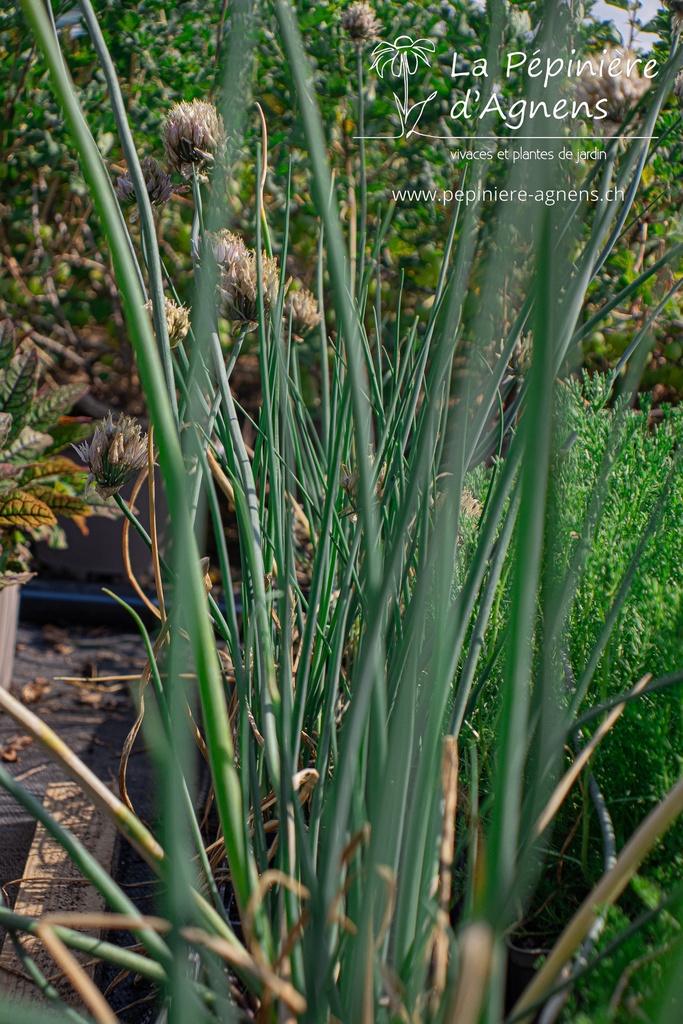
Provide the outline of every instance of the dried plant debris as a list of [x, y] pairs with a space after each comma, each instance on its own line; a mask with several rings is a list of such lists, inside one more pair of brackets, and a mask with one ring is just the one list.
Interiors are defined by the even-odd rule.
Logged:
[[36, 676], [32, 682], [26, 684], [22, 687], [21, 696], [23, 703], [28, 704], [38, 703], [48, 694], [51, 688], [51, 683], [46, 677], [40, 676]]
[[32, 744], [33, 740], [30, 736], [24, 734], [22, 735], [17, 734], [9, 737], [4, 747], [0, 747], [0, 760], [9, 763], [13, 763], [19, 761], [19, 754]]

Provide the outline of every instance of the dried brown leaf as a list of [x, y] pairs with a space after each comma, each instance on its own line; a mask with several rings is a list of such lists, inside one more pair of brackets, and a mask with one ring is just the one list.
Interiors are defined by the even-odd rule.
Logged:
[[27, 684], [22, 687], [22, 701], [27, 704], [36, 703], [42, 699], [49, 691], [51, 687], [51, 683], [46, 677], [36, 676], [33, 682]]
[[18, 754], [28, 747], [33, 742], [32, 737], [24, 734], [19, 736], [18, 734], [10, 736], [5, 747], [0, 747], [0, 760], [11, 763], [19, 760]]

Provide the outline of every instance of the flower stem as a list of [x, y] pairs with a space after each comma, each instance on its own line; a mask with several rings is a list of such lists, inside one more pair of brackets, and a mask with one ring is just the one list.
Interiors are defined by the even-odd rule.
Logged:
[[357, 294], [360, 301], [362, 290], [367, 227], [367, 180], [366, 155], [364, 134], [365, 130], [364, 123], [364, 92], [362, 58], [360, 46], [357, 51], [358, 95], [358, 120], [360, 171], [360, 227], [358, 239], [358, 273]]
[[153, 307], [153, 319], [158, 348], [163, 367], [170, 404], [177, 426], [179, 422], [171, 352], [166, 319], [162, 272], [154, 216], [127, 117], [125, 105], [115, 68], [107, 47], [90, 0], [79, 0], [80, 7], [105, 77], [118, 133], [134, 186], [140, 217], [140, 224]]
[[192, 168], [192, 189], [195, 208], [192, 230], [192, 239], [196, 242], [198, 235], [204, 236], [205, 230], [203, 216], [203, 207], [202, 203], [199, 179], [197, 173], [196, 167], [193, 163]]

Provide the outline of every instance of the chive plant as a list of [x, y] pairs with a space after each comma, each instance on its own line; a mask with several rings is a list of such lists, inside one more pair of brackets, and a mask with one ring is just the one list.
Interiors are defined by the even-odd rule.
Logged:
[[[40, 0], [21, 0], [73, 137], [111, 252], [151, 420], [172, 526], [163, 560], [146, 528], [119, 498], [127, 517], [154, 549], [165, 600], [159, 635], [152, 638], [131, 608], [145, 641], [151, 686], [143, 726], [158, 780], [160, 825], [152, 832], [28, 711], [3, 694], [0, 704], [38, 738], [138, 849], [163, 884], [159, 918], [145, 919], [82, 847], [2, 768], [0, 782], [46, 827], [105, 901], [142, 943], [135, 952], [93, 941], [61, 919], [46, 940], [89, 952], [155, 982], [172, 1021], [431, 1022], [470, 1024], [525, 1020], [572, 976], [572, 961], [594, 927], [597, 904], [616, 900], [643, 858], [683, 808], [679, 781], [614, 858], [517, 1006], [505, 1008], [505, 939], [538, 884], [561, 775], [579, 715], [603, 713], [590, 703], [590, 682], [624, 602], [647, 530], [586, 664], [574, 666], [577, 690], [568, 695], [562, 671], [566, 630], [604, 498], [605, 479], [598, 479], [582, 525], [577, 555], [559, 576], [552, 569], [557, 463], [566, 440], [556, 413], [558, 377], [570, 372], [583, 333], [681, 252], [675, 246], [587, 323], [581, 319], [587, 290], [621, 234], [648, 158], [648, 143], [681, 62], [672, 54], [644, 108], [638, 137], [606, 141], [607, 160], [590, 172], [599, 196], [593, 207], [537, 204], [522, 221], [516, 208], [501, 209], [491, 225], [475, 203], [455, 210], [427, 323], [405, 319], [400, 288], [390, 309], [383, 302], [381, 256], [395, 211], [371, 209], [364, 147], [359, 152], [360, 213], [349, 252], [305, 50], [292, 4], [275, 0], [274, 9], [304, 128], [319, 224], [317, 294], [293, 300], [286, 275], [289, 223], [269, 224], [263, 200], [267, 135], [255, 157], [260, 188], [253, 205], [254, 249], [231, 232], [226, 211], [205, 181], [222, 159], [221, 120], [209, 103], [183, 104], [168, 121], [165, 145], [192, 190], [195, 297], [189, 332], [171, 349], [166, 301], [179, 298], [160, 256], [150, 193], [126, 117], [126, 104], [90, 0], [78, 0], [108, 87], [140, 217], [140, 248], [136, 247], [80, 105], [49, 12]], [[500, 314], [501, 255], [513, 230], [524, 238], [523, 297], [511, 322]], [[245, 344], [259, 353], [261, 406], [255, 421], [241, 410], [230, 383]], [[208, 846], [196, 802], [197, 755], [193, 720], [211, 777], [219, 839]], [[497, 655], [505, 665], [497, 693], [490, 694], [491, 667], [479, 657], [504, 587], [509, 606]], [[318, 334], [319, 409], [306, 400], [313, 386], [295, 339], [298, 329]], [[484, 772], [474, 722], [481, 702], [497, 705], [494, 750]], [[212, 597], [200, 560], [207, 520], [225, 592], [224, 611]], [[253, 12], [245, 3], [234, 20], [230, 51], [245, 53], [254, 45]], [[46, 934], [41, 921], [20, 919], [0, 904], [0, 922], [20, 943], [22, 932]], [[634, 388], [650, 340], [646, 329], [635, 343], [627, 387]], [[225, 500], [238, 527], [239, 567], [225, 540]], [[552, 187], [548, 169], [531, 165], [527, 189]], [[239, 920], [230, 917], [217, 879], [227, 873]], [[93, 1020], [114, 1020], [91, 993], [85, 1004]], [[233, 95], [226, 90], [225, 123], [240, 124]], [[38, 988], [55, 1003], [60, 997], [30, 964]], [[84, 1013], [61, 1006], [54, 1020], [84, 1020]], [[529, 369], [510, 372], [521, 348]], [[475, 469], [481, 486], [478, 500], [469, 492]], [[29, 1008], [10, 1019], [38, 1020]], [[361, 50], [359, 116], [363, 118]]]

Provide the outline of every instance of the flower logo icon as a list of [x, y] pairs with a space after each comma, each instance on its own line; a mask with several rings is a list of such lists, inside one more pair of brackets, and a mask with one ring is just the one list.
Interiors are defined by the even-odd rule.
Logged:
[[391, 67], [391, 72], [394, 77], [404, 77], [407, 81], [407, 76], [415, 74], [421, 61], [429, 66], [428, 52], [433, 53], [435, 49], [433, 41], [425, 39], [414, 41], [409, 35], [404, 35], [397, 38], [394, 43], [381, 42], [374, 48], [372, 70], [377, 69], [381, 78], [388, 63]]
[[[430, 57], [435, 51], [435, 45], [432, 40], [421, 38], [415, 41], [410, 35], [401, 35], [393, 43], [381, 42], [373, 49], [371, 70], [376, 70], [380, 77], [384, 78], [385, 71], [389, 70], [392, 77], [403, 80], [403, 98], [394, 93], [403, 131], [407, 136], [413, 133], [427, 103], [436, 96], [437, 92], [432, 92], [428, 98], [412, 105], [409, 98], [409, 78], [416, 74], [421, 63], [430, 67]], [[404, 131], [409, 124], [408, 132]]]

